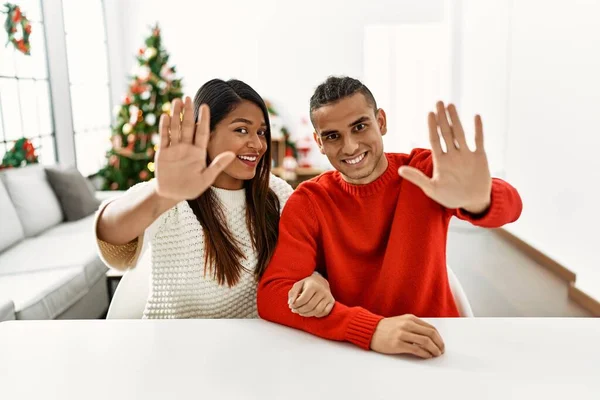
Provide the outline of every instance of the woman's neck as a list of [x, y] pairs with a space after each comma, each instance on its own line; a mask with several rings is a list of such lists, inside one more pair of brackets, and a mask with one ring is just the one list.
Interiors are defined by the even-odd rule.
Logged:
[[232, 177], [226, 173], [222, 172], [217, 178], [214, 182], [212, 186], [218, 188], [228, 190], [239, 190], [243, 188], [243, 181]]

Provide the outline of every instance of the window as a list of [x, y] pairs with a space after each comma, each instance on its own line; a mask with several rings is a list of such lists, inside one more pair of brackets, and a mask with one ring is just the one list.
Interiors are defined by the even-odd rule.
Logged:
[[110, 147], [110, 135], [111, 109], [107, 54], [107, 45], [102, 0], [83, 1], [79, 0], [62, 0], [65, 28], [65, 36], [67, 53], [73, 124], [77, 167], [83, 175], [87, 176], [95, 173], [106, 164], [106, 152]]
[[40, 158], [40, 162], [53, 165], [56, 161], [55, 136], [50, 97], [46, 51], [41, 4], [39, 0], [20, 0], [19, 5], [32, 24], [31, 43], [31, 55], [27, 56], [17, 51], [12, 45], [4, 46], [7, 41], [7, 36], [4, 28], [0, 29], [0, 159], [4, 156], [5, 152], [11, 148], [14, 141], [22, 137], [30, 138]]

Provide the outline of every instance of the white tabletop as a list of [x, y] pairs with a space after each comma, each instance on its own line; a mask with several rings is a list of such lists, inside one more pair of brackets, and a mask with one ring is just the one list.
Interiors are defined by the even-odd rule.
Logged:
[[105, 400], [130, 399], [370, 399], [600, 399], [600, 319], [430, 319], [445, 339], [447, 353], [438, 359], [421, 360], [404, 356], [388, 356], [362, 350], [349, 344], [327, 341], [302, 332], [259, 320], [87, 321], [15, 321], [0, 323], [0, 398], [13, 400], [26, 399], [101, 399]]

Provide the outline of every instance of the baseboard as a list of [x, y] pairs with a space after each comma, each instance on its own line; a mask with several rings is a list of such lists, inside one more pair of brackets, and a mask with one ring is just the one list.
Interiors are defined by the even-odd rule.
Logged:
[[575, 284], [576, 280], [576, 274], [572, 271], [554, 260], [506, 230], [500, 228], [494, 230], [500, 237], [508, 242], [525, 255], [553, 273], [564, 281], [568, 286], [568, 296], [579, 305], [591, 313], [596, 317], [600, 317], [600, 301], [596, 300], [577, 288]]
[[576, 278], [576, 274], [564, 266], [549, 257], [514, 235], [504, 229], [500, 228], [494, 230], [498, 235], [510, 243], [524, 254], [552, 272], [567, 283], [575, 282]]
[[570, 282], [568, 290], [569, 297], [596, 317], [600, 317], [600, 303], [576, 287], [575, 282]]

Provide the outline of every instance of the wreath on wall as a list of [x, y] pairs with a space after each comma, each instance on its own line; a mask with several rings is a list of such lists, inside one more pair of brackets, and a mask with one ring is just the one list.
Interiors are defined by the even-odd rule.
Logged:
[[29, 37], [31, 33], [31, 25], [28, 19], [22, 12], [19, 6], [11, 3], [4, 4], [5, 8], [2, 12], [7, 15], [4, 26], [8, 36], [8, 40], [6, 44], [12, 43], [16, 49], [26, 55], [30, 55], [30, 44]]

